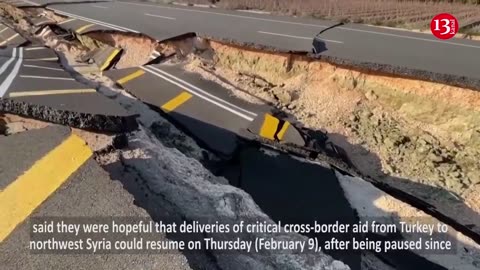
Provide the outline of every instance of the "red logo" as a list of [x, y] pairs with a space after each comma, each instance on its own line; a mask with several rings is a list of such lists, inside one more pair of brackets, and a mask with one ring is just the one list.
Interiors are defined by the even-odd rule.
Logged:
[[432, 20], [430, 25], [432, 34], [438, 38], [441, 39], [445, 40], [449, 39], [453, 37], [457, 34], [459, 26], [458, 24], [458, 20], [452, 15], [448, 13], [443, 13], [435, 16]]

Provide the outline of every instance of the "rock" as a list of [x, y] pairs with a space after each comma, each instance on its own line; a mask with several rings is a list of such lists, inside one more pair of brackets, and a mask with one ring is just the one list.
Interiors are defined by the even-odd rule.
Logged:
[[464, 189], [464, 184], [457, 179], [447, 178], [445, 181], [446, 185], [454, 191], [460, 191]]
[[445, 175], [447, 175], [451, 168], [448, 164], [444, 163], [440, 164], [437, 168], [437, 170], [438, 170], [444, 174]]
[[369, 91], [365, 94], [365, 96], [368, 100], [373, 101], [378, 99], [378, 96], [371, 90]]
[[443, 161], [443, 157], [432, 152], [430, 152], [427, 156], [427, 158], [431, 161], [435, 163], [439, 163]]
[[451, 178], [459, 178], [461, 177], [461, 173], [457, 171], [453, 171], [451, 172], [447, 175]]
[[210, 47], [207, 39], [202, 38], [198, 37], [197, 37], [193, 39], [193, 45], [195, 49], [202, 51], [209, 49]]
[[378, 132], [376, 132], [373, 134], [373, 138], [375, 142], [376, 143], [380, 144], [381, 143], [384, 141], [384, 137], [383, 137], [382, 133]]
[[289, 104], [287, 107], [287, 109], [291, 110], [295, 110], [296, 109], [296, 105], [294, 104]]
[[468, 177], [470, 178], [470, 182], [473, 184], [477, 184], [480, 183], [480, 172], [478, 171], [472, 171], [468, 172]]
[[280, 103], [284, 104], [288, 104], [292, 102], [293, 100], [291, 95], [286, 90], [276, 87], [278, 88], [274, 88], [271, 90], [276, 97], [279, 101]]
[[391, 148], [395, 147], [396, 143], [394, 140], [388, 137], [383, 140], [383, 141], [385, 145], [387, 148]]
[[431, 149], [431, 147], [427, 145], [422, 145], [418, 146], [417, 144], [416, 151], [417, 152], [423, 154], [424, 154], [428, 153]]
[[362, 118], [369, 119], [373, 116], [373, 113], [367, 110], [365, 110], [361, 112], [361, 114]]

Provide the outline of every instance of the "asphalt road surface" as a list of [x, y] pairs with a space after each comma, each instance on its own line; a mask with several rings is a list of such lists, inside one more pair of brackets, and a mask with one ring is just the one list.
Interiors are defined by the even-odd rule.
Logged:
[[[66, 71], [62, 68], [57, 55], [54, 51], [42, 46], [17, 47], [8, 47], [0, 50], [0, 98], [2, 102], [0, 107], [3, 111], [41, 119], [61, 124], [67, 123], [62, 115], [69, 115], [73, 120], [78, 114], [97, 115], [112, 118], [119, 118], [131, 123], [135, 116], [129, 114], [118, 104], [102, 95], [86, 85], [77, 81]], [[119, 129], [118, 125], [112, 125], [107, 129]], [[38, 109], [43, 106], [47, 107], [41, 114]], [[137, 124], [128, 124], [133, 129]]]
[[[0, 268], [5, 270], [22, 269], [98, 269], [99, 265], [103, 269], [190, 269], [186, 258], [177, 251], [160, 254], [114, 254], [94, 255], [90, 254], [67, 256], [60, 256], [52, 252], [48, 254], [36, 255], [29, 249], [30, 234], [32, 218], [61, 217], [82, 217], [86, 218], [109, 217], [135, 217], [150, 220], [149, 215], [142, 209], [134, 204], [134, 196], [124, 189], [121, 182], [112, 180], [110, 175], [106, 172], [93, 160], [91, 152], [85, 152], [81, 141], [72, 139], [70, 129], [66, 127], [54, 126], [43, 129], [28, 131], [9, 136], [0, 136], [0, 146], [3, 154], [0, 158], [0, 234]], [[73, 173], [67, 178], [63, 177], [65, 169]], [[49, 171], [49, 174], [33, 173], [39, 171]], [[47, 159], [53, 160], [54, 163], [48, 162]], [[16, 198], [11, 202], [11, 197]], [[18, 203], [12, 208], [12, 204]]]
[[[250, 42], [292, 50], [304, 50], [311, 51], [313, 37], [321, 31], [338, 23], [331, 21], [276, 16], [207, 8], [189, 7], [138, 2], [116, 1], [107, 2], [75, 4], [69, 3], [49, 5], [52, 9], [63, 12], [67, 15], [81, 16], [85, 19], [93, 19], [92, 23], [105, 23], [112, 29], [141, 32], [161, 40], [188, 32], [196, 32], [222, 38], [231, 38], [239, 41]], [[436, 39], [433, 35], [355, 24], [348, 24], [327, 29], [320, 36], [326, 44], [326, 50], [322, 54], [348, 59], [387, 64], [480, 79], [480, 42], [468, 40], [453, 39], [446, 41]], [[34, 0], [25, 2], [44, 4], [58, 1]]]

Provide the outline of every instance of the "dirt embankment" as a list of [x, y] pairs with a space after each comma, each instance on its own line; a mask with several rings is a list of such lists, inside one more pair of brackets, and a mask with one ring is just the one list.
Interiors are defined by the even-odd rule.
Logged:
[[130, 33], [114, 31], [94, 31], [77, 37], [83, 44], [92, 49], [106, 45], [122, 49], [123, 50], [121, 59], [115, 64], [116, 68], [125, 68], [144, 65], [150, 61], [150, 57], [158, 45], [157, 41], [142, 34]]
[[[210, 41], [207, 49], [195, 46], [206, 42], [190, 41], [177, 42], [179, 46], [192, 45], [194, 54], [187, 55], [185, 69], [200, 74], [225, 86], [234, 95], [252, 102], [268, 102], [293, 115], [308, 128], [324, 129], [331, 133], [331, 138], [346, 149], [354, 163], [365, 173], [406, 189], [415, 192], [412, 182], [447, 190], [465, 197], [470, 197], [473, 190], [477, 190], [480, 182], [480, 164], [477, 159], [480, 154], [480, 92], [436, 83], [383, 76], [342, 68], [304, 56], [266, 52]], [[477, 203], [473, 208], [480, 210]], [[408, 181], [396, 181], [400, 178]]]

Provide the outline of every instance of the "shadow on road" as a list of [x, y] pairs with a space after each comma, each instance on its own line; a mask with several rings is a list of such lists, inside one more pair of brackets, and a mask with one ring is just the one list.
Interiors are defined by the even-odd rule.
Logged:
[[[351, 224], [357, 223], [359, 219], [356, 212], [350, 205], [340, 184], [333, 170], [327, 165], [315, 164], [302, 161], [289, 155], [277, 153], [258, 146], [237, 140], [236, 150], [234, 155], [228, 160], [223, 160], [218, 163], [201, 160], [216, 176], [224, 176], [230, 184], [246, 191], [266, 214], [275, 221], [282, 221], [282, 223], [311, 223], [315, 222], [332, 223], [338, 220], [343, 223]], [[112, 179], [122, 182], [126, 190], [134, 195], [136, 204], [146, 210], [154, 220], [167, 222], [172, 220], [161, 220], [168, 216], [176, 220], [190, 219], [182, 213], [172, 212], [172, 207], [176, 202], [165, 200], [166, 196], [152, 192], [137, 183], [156, 183], [162, 186], [162, 175], [155, 179], [144, 179], [154, 175], [138, 175], [138, 171], [132, 174], [127, 165], [126, 170], [121, 169], [126, 165], [120, 161], [103, 167], [111, 174]], [[410, 251], [399, 251], [394, 253], [382, 254], [376, 254], [379, 259], [396, 269], [445, 269]], [[183, 252], [193, 269], [215, 269], [219, 254], [214, 256], [210, 253]], [[329, 255], [348, 264], [353, 269], [361, 269], [361, 254], [353, 252], [334, 252], [326, 251]], [[196, 123], [197, 129], [205, 129], [201, 132], [214, 132], [218, 134], [227, 134], [231, 132], [191, 118], [188, 120]], [[324, 241], [334, 237], [338, 239], [352, 237], [349, 235], [309, 234], [308, 237]], [[179, 115], [174, 112], [167, 116], [171, 119], [186, 119], [186, 115]], [[169, 135], [164, 132], [155, 135], [160, 142], [165, 141]], [[132, 159], [127, 162], [131, 164], [136, 162], [141, 163], [145, 161]], [[167, 235], [171, 239], [177, 239], [185, 236]], [[373, 202], [378, 198], [369, 198], [372, 207], [376, 207]], [[426, 188], [420, 184], [415, 184], [418, 189]], [[183, 148], [184, 153], [188, 155], [188, 148]], [[190, 131], [194, 138], [196, 133]], [[218, 136], [214, 140], [222, 140]], [[385, 213], [387, 217], [393, 213]], [[181, 123], [175, 123], [181, 128]], [[204, 146], [209, 143], [201, 142]], [[236, 256], [231, 254], [224, 256]]]
[[2, 118], [4, 118], [4, 114], [0, 113], [0, 135], [6, 135], [6, 133], [7, 129], [5, 120]]

